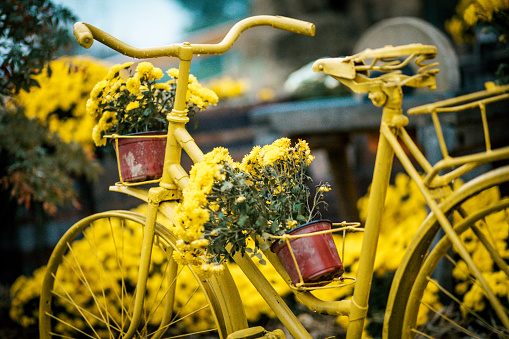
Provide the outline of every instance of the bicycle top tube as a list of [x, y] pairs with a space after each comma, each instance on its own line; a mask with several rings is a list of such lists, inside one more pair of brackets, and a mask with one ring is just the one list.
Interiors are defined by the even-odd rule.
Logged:
[[[250, 28], [257, 26], [271, 26], [274, 28], [311, 36], [315, 35], [315, 27], [312, 23], [290, 18], [278, 16], [261, 15], [247, 18], [240, 21], [235, 24], [220, 43], [216, 44], [189, 44], [192, 48], [193, 54], [222, 54], [230, 48], [242, 32]], [[107, 33], [87, 23], [79, 22], [73, 26], [73, 32], [77, 40], [83, 47], [88, 48], [92, 45], [94, 39], [118, 52], [127, 56], [140, 59], [144, 58], [167, 57], [177, 57], [181, 58], [180, 51], [180, 44], [174, 44], [163, 46], [147, 48], [139, 48], [133, 47], [121, 41]]]

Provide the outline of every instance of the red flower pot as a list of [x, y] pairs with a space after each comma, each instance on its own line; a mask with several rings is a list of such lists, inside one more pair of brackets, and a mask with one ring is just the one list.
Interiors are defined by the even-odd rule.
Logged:
[[[147, 137], [151, 135], [158, 136], [166, 135], [166, 132], [145, 132], [143, 133], [130, 134], [128, 138], [118, 138], [118, 142], [117, 157], [119, 162], [121, 179], [125, 182], [137, 182], [157, 179], [162, 176], [166, 144], [166, 137]], [[131, 137], [139, 134], [140, 137]]]
[[[331, 233], [325, 233], [309, 236], [289, 239], [290, 245], [295, 257], [295, 261], [286, 242], [275, 241], [270, 249], [277, 254], [281, 261], [293, 284], [301, 283], [298, 271], [299, 269], [304, 283], [317, 283], [323, 281], [329, 281], [340, 276], [345, 272]], [[287, 233], [290, 235], [300, 235], [323, 231], [331, 229], [331, 222], [327, 220], [318, 220], [298, 227]], [[298, 265], [298, 270], [295, 264], [296, 261]]]

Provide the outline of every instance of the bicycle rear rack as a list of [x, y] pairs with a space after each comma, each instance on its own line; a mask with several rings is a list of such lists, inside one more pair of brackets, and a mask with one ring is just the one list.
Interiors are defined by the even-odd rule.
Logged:
[[[436, 188], [443, 187], [462, 175], [481, 165], [495, 161], [509, 158], [509, 146], [493, 149], [488, 122], [488, 115], [486, 111], [487, 105], [503, 100], [509, 99], [509, 85], [503, 86], [495, 86], [486, 90], [465, 95], [417, 107], [408, 110], [408, 115], [426, 114], [430, 114], [436, 133], [443, 159], [432, 166], [415, 148], [416, 146], [411, 143], [409, 136], [403, 133], [401, 136], [402, 141], [411, 151], [417, 161], [426, 172], [424, 183], [431, 188]], [[484, 150], [471, 154], [459, 156], [451, 156], [448, 151], [444, 135], [438, 114], [441, 113], [458, 113], [466, 111], [476, 110], [480, 111], [483, 136]]]

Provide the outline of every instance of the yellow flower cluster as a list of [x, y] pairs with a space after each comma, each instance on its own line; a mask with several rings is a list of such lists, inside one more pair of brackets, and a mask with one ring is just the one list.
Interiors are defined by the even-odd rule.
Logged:
[[[278, 161], [285, 162], [299, 161], [303, 158], [307, 166], [313, 161], [314, 156], [310, 154], [310, 148], [306, 141], [302, 140], [299, 140], [296, 145], [292, 147], [290, 138], [280, 138], [271, 144], [261, 147], [256, 145], [251, 152], [244, 157], [240, 165], [240, 168], [249, 172], [254, 172], [255, 167], [260, 166], [268, 166]], [[290, 150], [296, 150], [295, 154], [291, 153]], [[290, 175], [292, 173], [286, 173]]]
[[12, 298], [11, 307], [9, 313], [10, 317], [25, 328], [30, 326], [36, 324], [38, 317], [38, 308], [36, 307], [29, 309], [25, 307], [31, 300], [38, 299], [40, 296], [41, 288], [44, 277], [45, 269], [45, 265], [43, 267], [36, 269], [31, 277], [21, 276], [17, 278], [15, 282], [11, 286], [10, 291]]
[[[121, 135], [139, 132], [154, 131], [165, 131], [168, 124], [166, 116], [173, 108], [176, 90], [176, 79], [178, 79], [178, 70], [172, 68], [166, 72], [171, 79], [165, 82], [158, 82], [164, 75], [162, 70], [147, 62], [142, 62], [138, 64], [134, 75], [125, 80], [121, 73], [126, 71], [134, 63], [115, 64], [108, 72], [104, 79], [98, 82], [93, 89], [87, 102], [87, 112], [98, 120], [97, 125], [93, 128], [92, 137], [97, 146], [103, 146], [106, 142], [105, 135], [115, 133]], [[198, 111], [204, 109], [210, 104], [215, 105], [218, 100], [217, 95], [212, 90], [202, 87], [195, 77], [190, 74], [188, 83], [187, 100], [188, 113], [191, 117]]]
[[207, 83], [207, 87], [213, 90], [221, 100], [243, 96], [247, 91], [249, 87], [248, 81], [244, 79], [234, 79], [228, 76], [225, 76], [218, 79], [215, 79]]
[[207, 203], [207, 196], [210, 192], [213, 184], [220, 176], [220, 164], [223, 162], [234, 163], [227, 149], [219, 147], [204, 155], [202, 162], [195, 164], [190, 171], [190, 178], [188, 187], [183, 193], [183, 201], [176, 209], [174, 215], [174, 220], [178, 227], [177, 232], [179, 239], [178, 245], [183, 253], [175, 253], [174, 257], [178, 262], [197, 266], [201, 266], [204, 271], [211, 271], [221, 269], [222, 265], [210, 265], [203, 250], [209, 244], [208, 240], [202, 238], [205, 231], [204, 225], [209, 219], [209, 214], [206, 209]]
[[[175, 211], [175, 220], [179, 228], [179, 244], [182, 254], [176, 254], [176, 259], [180, 262], [199, 265], [205, 270], [220, 270], [220, 264], [228, 255], [225, 248], [231, 244], [230, 254], [237, 252], [245, 253], [247, 239], [254, 235], [265, 237], [270, 234], [280, 235], [284, 232], [308, 221], [311, 214], [315, 213], [314, 207], [322, 203], [323, 194], [331, 188], [326, 184], [320, 185], [313, 203], [313, 209], [309, 210], [308, 205], [309, 190], [304, 181], [308, 178], [304, 172], [313, 159], [308, 144], [301, 140], [293, 147], [289, 138], [283, 138], [263, 147], [256, 146], [240, 163], [234, 162], [225, 148], [217, 148], [205, 155], [202, 162], [194, 165], [190, 173], [189, 184], [184, 192], [183, 201]], [[256, 242], [253, 254], [262, 259]]]
[[86, 108], [87, 96], [93, 88], [95, 84], [107, 74], [107, 67], [99, 61], [91, 58], [79, 57], [63, 57], [49, 63], [40, 74], [34, 77], [39, 83], [40, 87], [31, 87], [29, 92], [21, 91], [15, 100], [25, 108], [25, 114], [30, 118], [36, 118], [43, 123], [48, 125], [51, 132], [57, 133], [66, 142], [75, 141], [85, 145], [92, 146], [92, 141], [89, 132], [95, 124], [94, 118], [86, 114]]
[[[489, 23], [493, 22], [495, 16], [499, 13], [503, 13], [509, 9], [509, 0], [460, 0], [456, 8], [456, 15], [446, 22], [446, 28], [456, 42], [461, 43], [467, 42], [468, 43], [472, 42], [473, 36], [468, 32], [479, 23]], [[501, 36], [501, 40], [508, 38]]]

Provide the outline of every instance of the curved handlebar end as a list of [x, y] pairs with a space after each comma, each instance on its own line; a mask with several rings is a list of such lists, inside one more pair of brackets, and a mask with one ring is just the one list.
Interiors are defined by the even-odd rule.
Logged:
[[77, 40], [79, 44], [85, 48], [90, 48], [92, 45], [94, 40], [93, 35], [89, 28], [82, 22], [78, 22], [74, 24], [73, 29], [73, 33]]
[[306, 35], [313, 36], [315, 35], [315, 24], [291, 18], [280, 16], [275, 16], [272, 27], [275, 28]]

